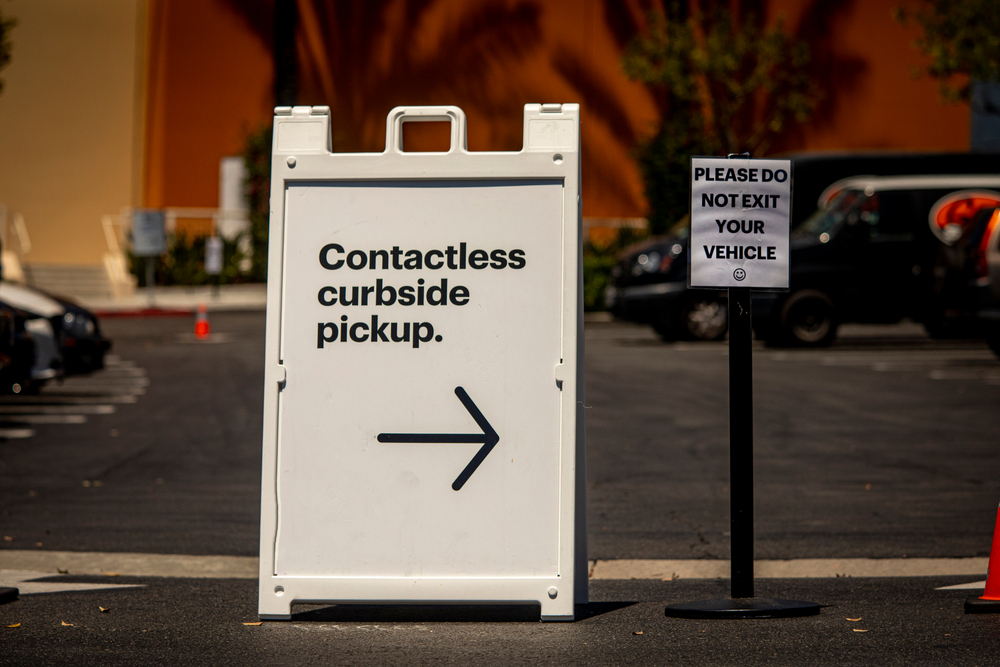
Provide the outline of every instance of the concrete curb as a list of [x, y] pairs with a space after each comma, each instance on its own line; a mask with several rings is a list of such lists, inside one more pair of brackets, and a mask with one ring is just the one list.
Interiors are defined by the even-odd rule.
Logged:
[[[256, 579], [258, 575], [258, 559], [254, 557], [224, 556], [215, 555], [203, 556], [163, 554], [0, 550], [0, 569], [73, 574], [202, 578], [239, 578]], [[988, 563], [987, 557], [966, 558], [808, 559], [754, 561], [755, 578], [827, 578], [862, 577], [984, 576]], [[721, 560], [661, 560], [620, 559], [590, 561], [589, 579], [656, 579], [663, 580], [729, 578], [730, 562]]]
[[114, 299], [106, 298], [79, 298], [81, 305], [104, 317], [140, 317], [181, 316], [193, 314], [200, 304], [205, 304], [209, 312], [228, 311], [262, 311], [266, 309], [266, 283], [221, 286], [217, 292], [210, 286], [182, 286], [156, 287], [152, 304], [146, 290], [139, 290], [131, 296]]

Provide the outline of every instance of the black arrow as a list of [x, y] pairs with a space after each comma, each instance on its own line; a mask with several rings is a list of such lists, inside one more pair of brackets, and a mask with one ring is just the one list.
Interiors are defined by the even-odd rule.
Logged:
[[434, 434], [412, 433], [380, 433], [377, 437], [378, 442], [383, 443], [483, 443], [483, 445], [454, 482], [451, 487], [458, 492], [482, 463], [500, 439], [498, 435], [463, 388], [460, 386], [455, 388], [455, 393], [482, 431], [482, 434]]

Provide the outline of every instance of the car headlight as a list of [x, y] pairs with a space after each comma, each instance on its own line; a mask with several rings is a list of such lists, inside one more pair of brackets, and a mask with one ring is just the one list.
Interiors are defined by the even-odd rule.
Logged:
[[76, 336], [89, 336], [94, 334], [96, 330], [96, 326], [92, 317], [82, 313], [66, 312], [63, 317], [63, 326], [65, 331], [70, 334]]
[[652, 251], [647, 253], [643, 253], [636, 257], [632, 270], [633, 276], [638, 276], [644, 273], [651, 273], [656, 272], [659, 268], [661, 256], [657, 251]]

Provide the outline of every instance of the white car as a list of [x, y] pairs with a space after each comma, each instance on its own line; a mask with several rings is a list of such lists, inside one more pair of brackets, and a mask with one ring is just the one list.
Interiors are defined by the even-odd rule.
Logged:
[[31, 288], [15, 283], [3, 281], [0, 285], [0, 301], [24, 313], [25, 317], [25, 329], [32, 334], [35, 342], [35, 359], [31, 371], [31, 379], [39, 384], [62, 375], [63, 363], [59, 345], [54, 328], [49, 318], [63, 316], [65, 309], [59, 302]]

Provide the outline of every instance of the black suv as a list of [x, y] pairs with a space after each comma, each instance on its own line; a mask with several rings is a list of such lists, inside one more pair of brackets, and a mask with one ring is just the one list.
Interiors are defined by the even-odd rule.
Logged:
[[[947, 315], [938, 295], [938, 308], [915, 308], [913, 303], [897, 303], [898, 299], [913, 301], [914, 291], [897, 292], [901, 283], [914, 283], [933, 297], [932, 270], [942, 243], [928, 227], [928, 210], [944, 193], [973, 186], [985, 174], [997, 171], [1000, 160], [995, 154], [842, 154], [793, 156], [794, 197], [791, 219], [793, 231], [824, 211], [846, 190], [859, 185], [854, 174], [946, 174], [921, 179], [957, 178], [937, 190], [909, 195], [885, 192], [882, 196], [890, 219], [869, 232], [868, 245], [855, 238], [853, 250], [867, 252], [867, 257], [841, 257], [840, 266], [811, 267], [818, 256], [831, 255], [832, 250], [809, 250], [808, 233], [792, 243], [791, 294], [754, 292], [754, 330], [771, 344], [791, 343], [821, 345], [832, 341], [840, 321], [891, 321], [915, 313], [936, 334], [942, 333]], [[605, 295], [609, 310], [619, 318], [651, 324], [667, 341], [682, 337], [710, 340], [722, 337], [727, 329], [726, 290], [690, 290], [687, 286], [688, 246], [686, 229], [671, 235], [655, 238], [625, 251], [614, 269], [612, 281]], [[909, 271], [925, 271], [923, 280], [901, 276], [896, 265], [864, 270], [858, 262], [873, 262], [878, 254], [893, 262], [883, 251], [893, 246], [904, 253], [925, 252], [936, 258], [905, 267]], [[903, 238], [892, 242], [888, 229], [892, 217], [908, 216], [911, 226], [901, 232], [920, 244], [915, 247]], [[849, 264], [869, 276], [867, 286], [855, 285], [846, 292], [867, 296], [853, 300], [837, 282], [860, 274], [847, 270]], [[929, 203], [914, 202], [906, 214], [895, 202], [907, 198], [930, 199]], [[844, 250], [848, 235], [839, 238], [834, 247]], [[820, 285], [824, 271], [834, 284]], [[835, 295], [840, 304], [832, 303], [831, 294]], [[847, 205], [846, 198], [836, 205]], [[842, 274], [835, 279], [830, 272]]]

